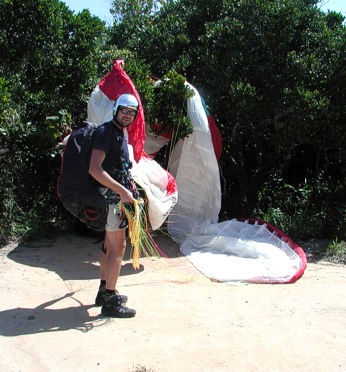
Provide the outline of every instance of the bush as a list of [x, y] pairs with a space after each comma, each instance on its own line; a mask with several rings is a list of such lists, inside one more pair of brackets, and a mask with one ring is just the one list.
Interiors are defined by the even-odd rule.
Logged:
[[308, 180], [297, 186], [289, 185], [282, 179], [271, 180], [265, 184], [259, 194], [258, 202], [254, 214], [258, 217], [276, 226], [289, 235], [293, 236], [300, 239], [323, 238], [334, 236], [345, 236], [345, 193], [343, 184], [321, 178]]
[[336, 238], [332, 243], [328, 245], [326, 253], [326, 257], [331, 261], [336, 263], [340, 263], [344, 265], [346, 264], [346, 241], [344, 240], [339, 240]]
[[186, 138], [193, 133], [193, 127], [187, 115], [187, 99], [193, 96], [194, 92], [185, 84], [186, 80], [183, 76], [172, 70], [165, 74], [155, 89], [154, 94], [153, 104], [150, 110], [149, 109], [148, 121], [154, 134], [158, 136], [163, 135], [171, 134], [175, 141]]
[[55, 185], [58, 174], [58, 165], [61, 160], [57, 156], [57, 150], [55, 146], [56, 140], [59, 136], [59, 132], [51, 125], [46, 126], [46, 131], [38, 130], [32, 122], [23, 122], [19, 111], [11, 106], [9, 101], [6, 108], [2, 113], [0, 125], [0, 177], [1, 181], [0, 186], [0, 229], [1, 243], [27, 237], [34, 232], [47, 230], [49, 225], [57, 224], [58, 219]]

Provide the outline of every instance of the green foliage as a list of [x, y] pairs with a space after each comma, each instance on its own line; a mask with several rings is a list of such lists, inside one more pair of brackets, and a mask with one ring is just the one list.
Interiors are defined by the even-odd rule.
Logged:
[[9, 81], [13, 82], [11, 89], [13, 102], [21, 105], [21, 112], [24, 120], [33, 122], [39, 126], [45, 126], [45, 118], [57, 112], [62, 108], [66, 108], [77, 121], [86, 116], [86, 102], [91, 90], [95, 85], [95, 76], [97, 72], [97, 65], [95, 61], [106, 31], [104, 23], [96, 17], [92, 17], [88, 11], [84, 11], [75, 16], [63, 3], [57, 0], [33, 0], [25, 1], [13, 0], [0, 3], [0, 38], [1, 72]]
[[132, 1], [114, 1], [114, 12], [117, 16], [112, 32], [112, 42], [122, 48], [126, 48], [136, 52], [138, 56], [150, 65], [152, 73], [158, 76], [162, 76], [168, 71], [173, 69], [182, 74], [186, 67], [190, 65], [190, 59], [186, 49], [190, 41], [187, 32], [185, 20], [183, 14], [179, 9], [179, 2], [171, 1], [143, 1], [139, 2], [134, 0]]
[[59, 140], [57, 139], [63, 140], [65, 136], [66, 136], [71, 133], [72, 129], [72, 118], [70, 113], [69, 113], [65, 110], [60, 110], [58, 116], [54, 116], [48, 117], [46, 119], [48, 123], [48, 129], [50, 130], [50, 134], [49, 137], [54, 139], [55, 140]]
[[127, 49], [116, 52], [118, 53], [113, 55], [117, 57], [113, 59], [125, 59], [125, 70], [128, 75], [131, 79], [136, 88], [141, 99], [142, 104], [144, 109], [145, 117], [149, 115], [148, 111], [153, 104], [154, 96], [154, 88], [152, 79], [150, 77], [151, 75], [149, 67], [144, 61], [139, 58], [136, 53], [128, 51]]
[[23, 234], [25, 230], [23, 222], [29, 215], [32, 210], [34, 199], [30, 198], [30, 192], [29, 190], [32, 179], [32, 175], [31, 171], [34, 160], [32, 156], [32, 148], [30, 145], [30, 139], [34, 131], [31, 123], [23, 124], [20, 119], [20, 115], [15, 110], [7, 111], [7, 117], [3, 119], [0, 134], [0, 177], [2, 181], [0, 188], [0, 209], [1, 213], [0, 236], [5, 240], [9, 237], [16, 237]]
[[49, 227], [53, 225], [57, 228], [61, 225], [61, 212], [57, 203], [55, 187], [60, 160], [57, 156], [56, 140], [59, 134], [54, 126], [47, 126], [45, 131], [39, 130], [30, 122], [23, 122], [19, 112], [10, 108], [2, 118], [0, 129], [0, 177], [2, 181], [0, 185], [0, 228], [1, 244], [9, 240], [26, 238], [35, 233], [43, 233], [48, 231]]
[[174, 136], [175, 140], [186, 137], [192, 133], [193, 129], [192, 125], [187, 115], [187, 107], [186, 103], [188, 98], [193, 96], [193, 90], [186, 85], [186, 80], [183, 76], [172, 70], [165, 74], [159, 82], [155, 83], [151, 77], [151, 73], [148, 65], [137, 56], [137, 54], [125, 49], [122, 50], [112, 47], [103, 53], [108, 54], [104, 61], [105, 65], [109, 67], [105, 74], [110, 70], [114, 60], [121, 59], [125, 60], [125, 71], [131, 79], [135, 86], [141, 98], [145, 114], [146, 122], [150, 124], [153, 131], [156, 135], [160, 135], [174, 132]]
[[[186, 98], [190, 94], [183, 83], [185, 79], [200, 91], [220, 124], [224, 146], [221, 165], [224, 178], [223, 211], [230, 217], [246, 217], [254, 214], [272, 222], [286, 232], [301, 236], [343, 236], [345, 232], [346, 130], [346, 30], [343, 15], [333, 12], [325, 14], [318, 9], [318, 0], [226, 0], [213, 2], [202, 0], [173, 0], [113, 1], [115, 22], [111, 30], [103, 22], [86, 10], [76, 15], [59, 0], [3, 0], [0, 4], [0, 174], [2, 182], [0, 186], [0, 230], [2, 239], [28, 234], [46, 222], [53, 225], [61, 224], [63, 212], [56, 198], [55, 186], [60, 164], [56, 145], [75, 124], [86, 117], [87, 100], [99, 80], [110, 70], [115, 59], [125, 58], [127, 72], [141, 95], [147, 121], [158, 135], [173, 129], [177, 137], [183, 138], [192, 131], [186, 116]], [[163, 77], [159, 88], [154, 88], [150, 73]]]
[[70, 124], [86, 117], [86, 103], [91, 91], [99, 80], [98, 68], [99, 51], [105, 44], [106, 29], [103, 22], [85, 10], [76, 16], [59, 0], [30, 0], [25, 2], [13, 0], [0, 2], [0, 69], [2, 77], [0, 81], [0, 169], [1, 183], [0, 187], [1, 237], [4, 241], [32, 233], [49, 224], [57, 226], [60, 222], [55, 186], [58, 175], [60, 162], [56, 145], [66, 133], [67, 128], [50, 119], [55, 116], [68, 117]]
[[[139, 56], [149, 63], [153, 72], [161, 74], [172, 66], [200, 91], [220, 123], [224, 147], [221, 165], [226, 182], [224, 203], [228, 216], [247, 216], [256, 205], [257, 195], [264, 182], [270, 180], [272, 171], [279, 169], [286, 182], [297, 186], [306, 179], [310, 184], [310, 177], [316, 178], [319, 174], [334, 175], [340, 180], [346, 177], [345, 125], [346, 119], [345, 70], [346, 33], [342, 15], [334, 13], [324, 14], [317, 8], [318, 1], [284, 0], [278, 1], [256, 0], [192, 1], [181, 0], [164, 3], [160, 9], [136, 29], [129, 19], [121, 27], [132, 27], [123, 42], [136, 50]], [[297, 158], [299, 152], [306, 154], [309, 150], [305, 166], [300, 178], [292, 179], [292, 158]]]
[[115, 23], [119, 24], [124, 23], [130, 21], [131, 25], [128, 27], [132, 27], [137, 24], [141, 20], [148, 18], [155, 13], [158, 9], [165, 1], [149, 0], [140, 0], [142, 1], [134, 0], [117, 0], [112, 2], [112, 6], [111, 13], [114, 17]]
[[276, 226], [290, 235], [302, 239], [319, 238], [323, 238], [327, 236], [345, 236], [346, 232], [345, 225], [345, 209], [339, 198], [345, 201], [345, 192], [343, 184], [331, 179], [327, 180], [322, 176], [318, 179], [313, 179], [308, 182], [306, 181], [296, 187], [287, 183], [282, 179], [273, 177], [271, 180], [264, 184], [260, 192], [255, 211], [255, 215]]
[[162, 79], [156, 87], [154, 93], [154, 100], [152, 108], [150, 109], [147, 121], [150, 125], [152, 131], [156, 136], [171, 134], [174, 142], [190, 135], [193, 131], [193, 127], [190, 120], [187, 115], [187, 99], [193, 96], [194, 94], [193, 90], [186, 84], [185, 78], [174, 71], [170, 71], [162, 77]]
[[[0, 124], [5, 119], [8, 112], [11, 108], [12, 104], [11, 95], [9, 91], [9, 82], [5, 79], [2, 77], [0, 77]], [[1, 127], [0, 125], [0, 129], [1, 131]]]
[[331, 261], [345, 265], [346, 263], [346, 241], [344, 240], [340, 240], [336, 237], [331, 244], [329, 244], [327, 248], [326, 255]]

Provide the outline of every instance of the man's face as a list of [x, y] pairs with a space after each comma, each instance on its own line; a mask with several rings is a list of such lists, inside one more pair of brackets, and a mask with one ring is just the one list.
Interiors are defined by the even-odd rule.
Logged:
[[135, 110], [125, 107], [120, 106], [119, 108], [115, 119], [117, 123], [123, 127], [127, 127], [131, 125], [135, 118], [137, 113]]

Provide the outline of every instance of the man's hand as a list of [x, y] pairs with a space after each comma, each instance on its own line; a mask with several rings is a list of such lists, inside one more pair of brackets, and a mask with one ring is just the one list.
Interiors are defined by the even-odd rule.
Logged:
[[120, 193], [119, 191], [119, 193], [121, 200], [122, 203], [132, 203], [134, 199], [132, 192], [124, 188]]

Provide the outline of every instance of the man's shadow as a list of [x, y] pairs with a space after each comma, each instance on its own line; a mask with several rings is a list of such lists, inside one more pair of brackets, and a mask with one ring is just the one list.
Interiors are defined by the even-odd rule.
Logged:
[[[22, 243], [8, 253], [7, 257], [13, 261], [28, 266], [42, 268], [46, 269], [51, 272], [55, 272], [64, 281], [88, 280], [99, 279], [99, 261], [102, 254], [101, 246], [103, 242], [91, 236], [80, 236], [73, 234], [67, 234], [51, 240], [44, 240]], [[124, 261], [121, 275], [129, 275], [139, 273], [145, 269], [142, 265], [139, 270], [135, 270]], [[130, 260], [129, 256], [131, 248], [128, 241], [124, 260]]]
[[[64, 281], [73, 281], [99, 279], [99, 258], [102, 253], [101, 249], [102, 241], [94, 236], [80, 236], [73, 234], [67, 234], [49, 240], [40, 240], [21, 244], [5, 253], [7, 258], [20, 264], [34, 267], [43, 268], [55, 273]], [[60, 298], [48, 301], [34, 308], [19, 307], [5, 310], [0, 313], [0, 335], [11, 337], [15, 336], [45, 332], [53, 332], [76, 329], [86, 333], [95, 327], [104, 325], [112, 321], [99, 315], [91, 317], [87, 311], [95, 305], [84, 305], [73, 296], [75, 292], [71, 291]], [[181, 256], [178, 246], [168, 238], [157, 233], [156, 237], [165, 258], [169, 258]], [[136, 271], [131, 264], [131, 244], [127, 238], [127, 247], [122, 268], [120, 275], [131, 275], [143, 272], [145, 267], [141, 264]], [[70, 306], [58, 309], [49, 308], [54, 304], [65, 299], [77, 301], [77, 306]]]
[[[108, 324], [111, 320], [100, 315], [91, 316], [88, 311], [94, 306], [94, 299], [99, 283], [95, 284], [95, 292], [90, 300], [90, 304], [84, 305], [75, 296], [71, 286], [76, 281], [88, 281], [99, 278], [99, 258], [102, 253], [101, 248], [102, 242], [94, 236], [81, 236], [74, 234], [67, 234], [51, 239], [44, 239], [20, 244], [7, 252], [1, 252], [9, 259], [22, 265], [38, 268], [42, 268], [58, 275], [67, 285], [67, 294], [59, 298], [47, 301], [34, 308], [25, 306], [25, 300], [18, 302], [19, 307], [7, 309], [0, 312], [0, 335], [11, 337], [21, 335], [45, 332], [53, 332], [76, 329], [86, 333], [95, 327]], [[137, 272], [132, 268], [126, 267], [126, 275]], [[53, 305], [61, 301], [61, 309], [55, 309]], [[71, 307], [71, 299], [77, 302]]]
[[[8, 258], [14, 261], [27, 266], [44, 268], [59, 275], [64, 281], [69, 280], [86, 280], [99, 279], [99, 260], [102, 253], [102, 237], [89, 234], [84, 235], [72, 234], [62, 235], [50, 240], [41, 240], [19, 244], [18, 246], [7, 254]], [[173, 242], [169, 236], [158, 231], [153, 233], [153, 239], [157, 244], [163, 258], [173, 258], [182, 256], [178, 246]], [[145, 268], [142, 263], [137, 270], [132, 267], [131, 256], [132, 249], [129, 238], [126, 239], [127, 245], [120, 276], [131, 275], [137, 274], [145, 270]]]
[[[96, 327], [108, 324], [113, 321], [111, 319], [102, 317], [101, 315], [94, 316], [90, 316], [87, 310], [95, 305], [84, 305], [72, 296], [75, 294], [71, 292], [62, 297], [44, 303], [34, 308], [17, 308], [5, 310], [0, 313], [0, 333], [2, 336], [13, 337], [21, 335], [25, 335], [46, 332], [51, 332], [64, 331], [72, 329], [78, 330], [82, 332], [87, 332]], [[77, 301], [78, 306], [72, 307], [67, 307], [60, 309], [49, 309], [48, 307], [56, 303], [69, 297]]]

